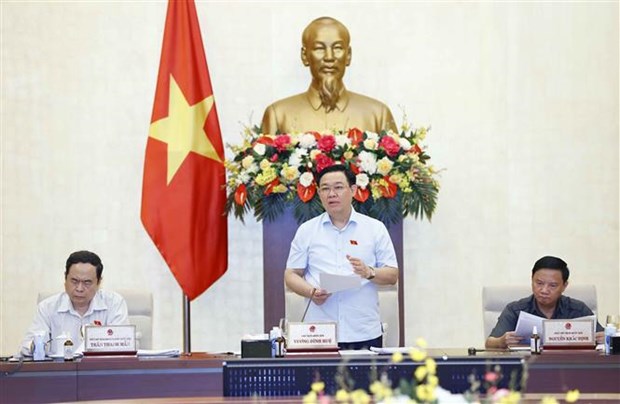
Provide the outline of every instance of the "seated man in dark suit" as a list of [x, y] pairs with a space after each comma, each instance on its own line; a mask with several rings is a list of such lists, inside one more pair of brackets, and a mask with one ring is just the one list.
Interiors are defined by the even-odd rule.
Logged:
[[[582, 301], [562, 295], [568, 285], [569, 271], [566, 262], [559, 258], [550, 256], [545, 256], [536, 261], [532, 270], [532, 290], [533, 294], [520, 300], [509, 303], [502, 312], [497, 323], [485, 343], [486, 348], [506, 348], [511, 345], [522, 343], [521, 337], [516, 334], [515, 330], [520, 310], [537, 316], [549, 319], [570, 319], [592, 315], [594, 313]], [[596, 338], [598, 343], [602, 343], [604, 335], [602, 326], [597, 322]]]

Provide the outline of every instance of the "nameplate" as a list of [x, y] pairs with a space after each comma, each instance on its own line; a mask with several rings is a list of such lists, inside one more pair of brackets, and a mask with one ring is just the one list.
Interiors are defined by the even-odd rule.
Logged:
[[84, 336], [84, 353], [97, 354], [136, 354], [136, 334], [135, 325], [113, 325], [99, 326], [89, 325], [85, 327]]
[[338, 350], [336, 322], [325, 322], [309, 323], [293, 322], [288, 324], [287, 351], [331, 351]]
[[596, 344], [595, 335], [595, 322], [591, 319], [575, 319], [569, 320], [554, 319], [552, 320], [543, 320], [543, 346], [545, 349], [554, 348], [560, 349], [583, 348], [594, 348]]

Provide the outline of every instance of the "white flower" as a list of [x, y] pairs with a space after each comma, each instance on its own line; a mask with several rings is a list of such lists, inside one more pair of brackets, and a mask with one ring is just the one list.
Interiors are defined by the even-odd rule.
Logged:
[[246, 169], [251, 166], [251, 165], [254, 161], [254, 157], [252, 155], [248, 155], [242, 159], [241, 164], [244, 169]]
[[356, 175], [356, 185], [363, 189], [367, 189], [366, 188], [369, 183], [369, 179], [368, 175], [364, 173], [361, 173]]
[[257, 163], [255, 162], [254, 162], [246, 168], [243, 172], [250, 174], [257, 173], [260, 169]]
[[311, 172], [305, 172], [300, 176], [299, 181], [300, 182], [302, 186], [307, 187], [311, 185], [314, 179], [314, 178]]
[[411, 144], [406, 138], [402, 137], [399, 140], [399, 144], [401, 148], [405, 151], [409, 151], [412, 146]]
[[312, 147], [316, 144], [316, 140], [314, 136], [314, 135], [307, 133], [302, 135], [299, 141], [299, 147], [306, 149], [308, 149]]
[[371, 139], [377, 141], [379, 140], [379, 135], [377, 133], [373, 132], [365, 132], [366, 134], [367, 139]]
[[247, 172], [243, 172], [239, 174], [237, 178], [236, 185], [245, 184], [249, 183], [251, 178], [249, 174]]
[[384, 176], [388, 174], [392, 168], [394, 164], [388, 157], [383, 157], [382, 159], [378, 161], [376, 166], [377, 168], [377, 172], [382, 175]]
[[301, 149], [295, 148], [289, 157], [288, 163], [290, 166], [294, 166], [297, 167], [301, 165], [303, 156], [306, 156], [308, 153], [307, 149]]
[[256, 153], [261, 156], [265, 154], [266, 148], [264, 144], [260, 143], [256, 143], [253, 148]]
[[359, 156], [360, 166], [363, 171], [371, 175], [375, 173], [377, 169], [376, 155], [370, 152], [366, 151], [360, 151]]
[[376, 139], [372, 139], [368, 138], [369, 139], [364, 140], [363, 144], [366, 149], [371, 150], [376, 150], [378, 144]]
[[349, 139], [349, 137], [345, 135], [336, 135], [335, 137], [336, 143], [339, 147], [343, 147], [346, 145], [350, 145], [351, 143], [351, 139]]

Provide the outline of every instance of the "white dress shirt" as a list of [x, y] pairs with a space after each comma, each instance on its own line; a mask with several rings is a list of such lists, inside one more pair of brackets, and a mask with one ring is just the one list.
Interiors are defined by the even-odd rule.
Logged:
[[75, 311], [67, 293], [63, 292], [50, 296], [39, 303], [35, 317], [24, 338], [21, 348], [21, 355], [31, 356], [31, 344], [35, 334], [44, 335], [45, 341], [52, 340], [60, 335], [69, 335], [77, 351], [83, 350], [83, 343], [82, 326], [95, 324], [106, 325], [119, 325], [128, 324], [128, 312], [126, 303], [123, 297], [117, 293], [99, 289], [93, 298], [87, 311], [83, 316]]
[[[346, 255], [362, 259], [366, 265], [374, 267], [398, 267], [395, 251], [387, 229], [382, 222], [352, 210], [349, 221], [343, 229], [339, 229], [333, 225], [327, 212], [302, 224], [298, 229], [292, 242], [287, 264], [287, 268], [304, 270], [304, 280], [319, 288], [320, 272], [342, 275], [353, 275], [353, 269]], [[314, 322], [323, 321], [337, 321], [338, 342], [354, 342], [370, 340], [382, 335], [377, 286], [368, 280], [362, 280], [362, 287], [333, 293], [322, 305], [310, 304], [305, 320]], [[293, 322], [301, 319], [288, 319]]]

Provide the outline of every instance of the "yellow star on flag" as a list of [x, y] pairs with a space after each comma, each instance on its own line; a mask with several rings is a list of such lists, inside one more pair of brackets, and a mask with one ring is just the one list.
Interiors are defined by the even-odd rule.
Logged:
[[167, 143], [167, 184], [169, 184], [188, 154], [193, 152], [216, 161], [221, 162], [220, 158], [214, 148], [203, 128], [208, 115], [214, 104], [213, 94], [193, 105], [189, 105], [188, 101], [172, 75], [170, 79], [169, 104], [168, 116], [152, 123], [149, 132], [149, 136], [160, 141]]

